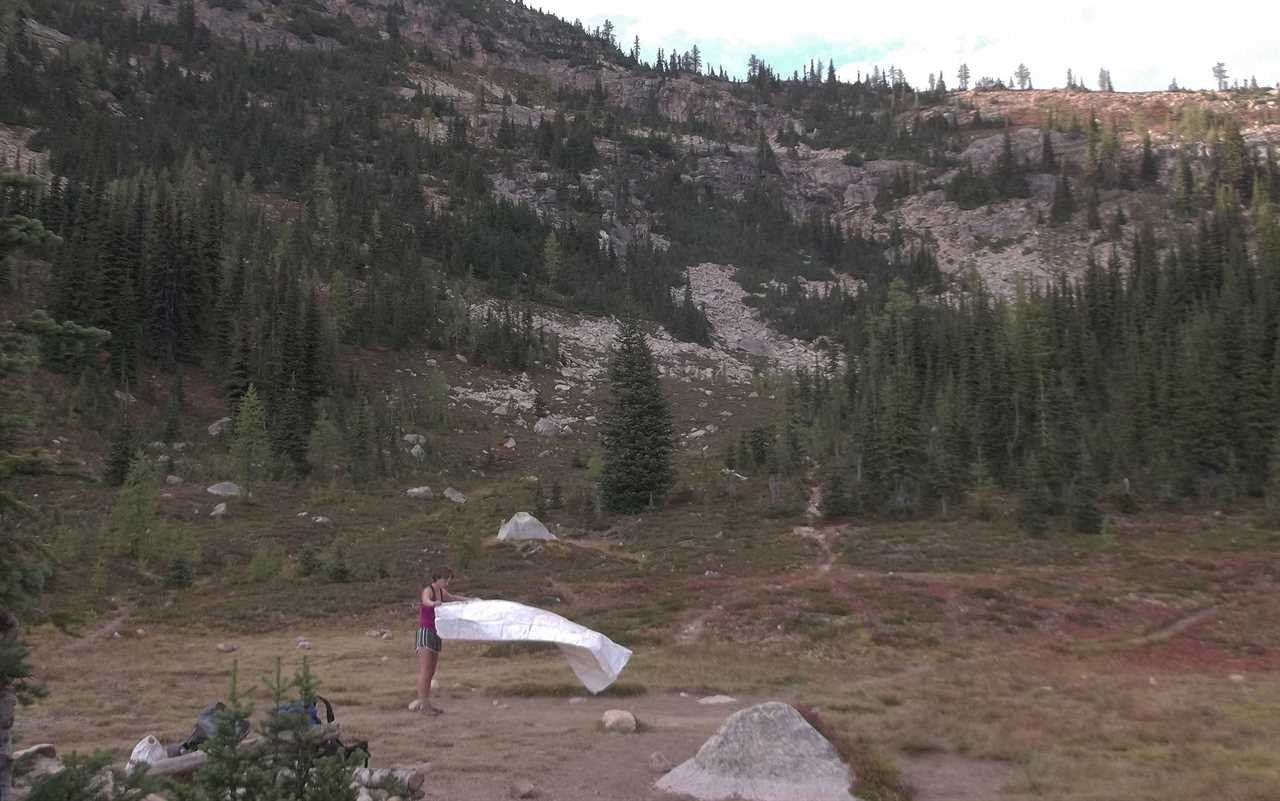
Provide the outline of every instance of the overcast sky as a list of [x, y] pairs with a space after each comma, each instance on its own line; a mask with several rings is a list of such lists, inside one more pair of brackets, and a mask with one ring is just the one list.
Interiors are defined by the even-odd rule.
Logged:
[[897, 66], [916, 85], [926, 84], [929, 72], [942, 72], [954, 89], [958, 65], [968, 62], [974, 79], [986, 75], [1008, 79], [1021, 61], [1028, 65], [1035, 87], [1063, 86], [1068, 67], [1083, 77], [1087, 86], [1095, 88], [1100, 67], [1108, 68], [1117, 91], [1165, 89], [1174, 77], [1185, 88], [1210, 88], [1214, 62], [1224, 62], [1232, 79], [1255, 76], [1262, 85], [1280, 82], [1280, 2], [1252, 0], [1193, 4], [1117, 1], [1109, 3], [966, 0], [951, 3], [822, 1], [774, 2], [714, 0], [525, 0], [569, 20], [579, 18], [590, 28], [612, 19], [625, 51], [638, 34], [644, 59], [651, 62], [657, 48], [686, 50], [696, 42], [708, 63], [742, 76], [748, 56], [755, 53], [788, 75], [811, 58], [834, 59], [841, 78], [852, 80], [858, 71]]

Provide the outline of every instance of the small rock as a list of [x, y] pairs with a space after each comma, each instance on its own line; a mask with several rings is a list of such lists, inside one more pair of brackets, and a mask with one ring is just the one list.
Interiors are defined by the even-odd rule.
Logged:
[[468, 359], [462, 354], [457, 354], [455, 358], [459, 363], [464, 364], [468, 364]]
[[537, 791], [535, 786], [532, 782], [526, 781], [517, 781], [511, 785], [509, 792], [512, 798], [521, 799], [528, 799], [537, 797]]
[[585, 698], [580, 696], [576, 696], [569, 699], [568, 702], [569, 704], [574, 705], [581, 704], [586, 702]]
[[228, 508], [226, 502], [222, 502], [215, 505], [209, 516], [212, 518], [218, 519], [225, 518], [228, 514]]
[[420, 444], [414, 444], [409, 453], [418, 461], [424, 461], [426, 458], [426, 449]]
[[406, 445], [412, 446], [415, 445], [425, 445], [428, 439], [423, 435], [414, 433], [404, 434], [402, 438]]
[[229, 432], [233, 422], [231, 417], [223, 417], [208, 426], [207, 430], [210, 437], [219, 437]]
[[650, 767], [653, 772], [659, 774], [664, 774], [673, 769], [674, 763], [661, 752], [655, 752], [650, 755], [649, 762]]
[[325, 516], [318, 515], [311, 518], [313, 523], [323, 525], [332, 525], [332, 521], [329, 517]]
[[430, 367], [435, 367], [439, 365], [438, 360], [432, 358], [428, 358], [425, 362], [426, 365]]
[[375, 629], [371, 629], [366, 632], [366, 636], [370, 638], [377, 639], [381, 639], [384, 630]]
[[384, 631], [381, 636], [380, 639], [384, 640], [388, 640], [392, 639], [392, 634], [388, 631]]
[[123, 403], [131, 404], [136, 402], [136, 398], [131, 394], [117, 389], [113, 391], [113, 397], [117, 400]]
[[430, 487], [423, 486], [409, 489], [404, 492], [408, 497], [425, 500], [430, 500], [434, 497], [433, 492]]
[[356, 797], [356, 801], [374, 801], [373, 797], [368, 788], [362, 786], [357, 788]]
[[466, 504], [466, 498], [464, 494], [451, 486], [444, 491], [444, 497], [449, 500], [457, 504]]
[[208, 487], [206, 492], [218, 496], [229, 497], [240, 496], [243, 492], [242, 488], [237, 484], [229, 481], [217, 483]]
[[494, 408], [493, 413], [498, 416], [507, 417], [510, 413], [510, 405], [507, 403], [503, 403]]
[[147, 633], [145, 629], [140, 628], [135, 630], [135, 636], [140, 638], [145, 637]]
[[220, 643], [216, 646], [215, 650], [221, 653], [231, 653], [239, 650], [237, 645], [226, 643]]
[[172, 445], [172, 449], [178, 452], [182, 452], [191, 446], [186, 442], [177, 442]]
[[503, 449], [514, 450], [517, 444], [515, 439], [512, 437], [508, 437], [503, 444]]
[[1235, 683], [1243, 683], [1246, 681], [1246, 677], [1242, 674], [1232, 674], [1229, 676], [1229, 680]]
[[628, 711], [615, 709], [606, 711], [602, 716], [601, 725], [606, 732], [628, 734], [636, 732], [638, 723], [634, 715]]
[[164, 442], [156, 440], [149, 443], [148, 448], [155, 450], [162, 450], [166, 449], [166, 445]]
[[717, 578], [721, 577], [721, 573], [717, 571], [708, 569], [704, 573], [704, 577], [711, 578]]
[[164, 465], [168, 465], [172, 461], [171, 457], [167, 454], [162, 454], [156, 458], [157, 464]]
[[311, 650], [312, 646], [311, 642], [304, 639], [297, 642], [297, 646], [296, 646], [298, 650]]
[[166, 483], [170, 486], [176, 486], [182, 484], [184, 480], [181, 476], [171, 474], [165, 477]]

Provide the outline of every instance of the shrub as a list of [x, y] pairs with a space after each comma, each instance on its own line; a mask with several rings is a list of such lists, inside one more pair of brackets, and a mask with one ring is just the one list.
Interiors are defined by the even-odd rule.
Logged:
[[283, 557], [278, 548], [267, 545], [259, 547], [255, 552], [249, 564], [248, 568], [251, 579], [255, 581], [265, 581], [280, 574], [283, 566]]
[[194, 575], [194, 569], [190, 559], [185, 556], [177, 555], [170, 559], [164, 578], [165, 586], [176, 589], [189, 587], [193, 583]]

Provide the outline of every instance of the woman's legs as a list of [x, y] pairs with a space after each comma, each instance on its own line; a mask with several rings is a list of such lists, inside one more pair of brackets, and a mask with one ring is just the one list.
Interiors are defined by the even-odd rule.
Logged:
[[417, 680], [417, 697], [420, 707], [426, 707], [430, 691], [430, 682], [435, 669], [436, 654], [426, 649], [419, 649], [417, 653], [419, 665]]
[[429, 700], [432, 682], [438, 663], [439, 654], [424, 648], [418, 651], [419, 668], [417, 680], [417, 694], [419, 711], [438, 713], [439, 709], [430, 704]]

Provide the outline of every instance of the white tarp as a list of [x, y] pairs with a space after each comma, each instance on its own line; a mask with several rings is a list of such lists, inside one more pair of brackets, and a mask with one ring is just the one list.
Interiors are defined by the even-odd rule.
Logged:
[[526, 512], [518, 512], [502, 525], [497, 536], [497, 540], [502, 541], [531, 540], [555, 540], [556, 538], [537, 518]]
[[615, 643], [603, 635], [548, 611], [512, 602], [493, 600], [475, 600], [444, 604], [437, 608], [437, 629], [442, 639], [499, 642], [543, 642], [557, 645], [584, 686], [592, 693], [600, 693], [616, 680], [633, 654], [630, 650]]

